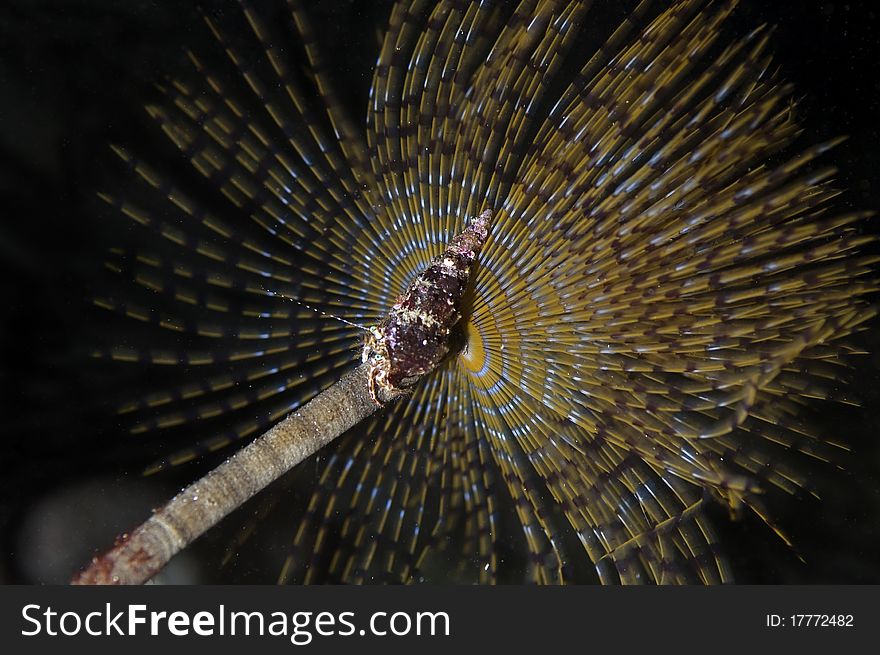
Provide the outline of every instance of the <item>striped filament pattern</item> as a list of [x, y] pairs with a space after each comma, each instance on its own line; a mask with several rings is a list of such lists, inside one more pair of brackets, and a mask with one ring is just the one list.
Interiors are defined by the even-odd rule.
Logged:
[[[572, 560], [585, 557], [602, 583], [716, 583], [731, 580], [732, 571], [706, 514], [707, 498], [770, 519], [757, 494], [772, 487], [794, 494], [807, 483], [798, 456], [833, 462], [839, 445], [805, 427], [797, 418], [808, 398], [833, 398], [847, 337], [872, 315], [864, 296], [875, 288], [859, 225], [867, 214], [834, 211], [833, 170], [815, 162], [834, 142], [792, 154], [785, 149], [798, 135], [790, 89], [772, 74], [765, 29], [725, 44], [722, 27], [736, 3], [678, 0], [658, 9], [643, 1], [589, 58], [575, 46], [591, 15], [588, 1], [399, 0], [393, 6], [373, 75], [364, 131], [347, 116], [304, 6], [289, 0], [286, 27], [268, 24], [255, 4], [241, 0], [239, 30], [206, 14], [221, 58], [188, 53], [188, 69], [161, 86], [165, 101], [149, 105], [147, 111], [217, 197], [210, 203], [121, 145], [113, 151], [152, 192], [141, 204], [114, 192], [100, 196], [155, 238], [156, 252], [113, 250], [106, 265], [132, 284], [124, 300], [101, 296], [99, 306], [151, 325], [154, 343], [97, 350], [97, 356], [179, 370], [179, 384], [135, 399], [120, 408], [139, 435], [168, 427], [209, 425], [210, 436], [150, 467], [153, 472], [253, 436], [333, 382], [357, 360], [362, 332], [283, 299], [285, 295], [358, 324], [372, 325], [469, 218], [490, 207], [496, 220], [478, 266], [463, 348], [407, 397], [330, 448], [304, 515], [292, 516], [293, 534], [281, 581], [412, 582], [432, 578], [438, 554], [459, 563], [458, 579], [493, 583], [500, 576], [499, 539], [508, 532], [526, 555], [525, 578], [546, 584], [569, 580]], [[299, 62], [280, 47], [279, 30], [289, 29], [305, 53]]]

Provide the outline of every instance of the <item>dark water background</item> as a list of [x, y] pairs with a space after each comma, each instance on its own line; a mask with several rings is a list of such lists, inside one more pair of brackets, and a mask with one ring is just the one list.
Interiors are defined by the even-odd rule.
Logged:
[[[197, 51], [211, 39], [188, 3], [115, 0], [5, 0], [0, 13], [0, 349], [0, 582], [61, 582], [95, 547], [109, 544], [119, 525], [134, 525], [165, 498], [217, 462], [209, 457], [146, 480], [137, 476], [143, 465], [164, 451], [161, 440], [144, 445], [109, 419], [117, 402], [149, 386], [151, 373], [89, 361], [89, 347], [108, 343], [107, 317], [88, 306], [93, 292], [108, 282], [100, 267], [105, 247], [132, 238], [128, 226], [108, 213], [94, 197], [94, 189], [119, 181], [107, 143], [117, 142], [173, 159], [174, 148], [161, 140], [140, 107], [157, 94], [151, 85], [177, 66], [183, 45]], [[852, 444], [855, 454], [844, 473], [818, 472], [816, 481], [824, 499], [774, 497], [773, 505], [805, 562], [801, 561], [755, 520], [721, 524], [741, 582], [880, 583], [880, 321], [874, 320], [857, 342], [873, 354], [855, 359], [852, 388], [864, 399], [861, 409], [819, 404], [810, 420]], [[880, 208], [880, 36], [880, 22], [874, 2], [777, 2], [743, 1], [730, 23], [731, 34], [743, 34], [764, 22], [776, 25], [771, 48], [784, 78], [795, 84], [805, 145], [843, 134], [851, 136], [828, 160], [839, 166], [839, 186], [848, 189], [840, 207]], [[361, 120], [377, 48], [377, 31], [383, 27], [390, 3], [343, 0], [315, 3], [314, 19], [337, 79]], [[251, 510], [246, 507], [198, 545], [178, 566], [175, 581], [215, 580], [216, 570], [208, 564]], [[599, 3], [593, 11], [599, 35], [623, 15], [616, 3]], [[240, 578], [273, 580], [274, 570], [260, 576], [259, 551], [253, 564], [238, 564]], [[235, 3], [207, 3], [217, 9]]]

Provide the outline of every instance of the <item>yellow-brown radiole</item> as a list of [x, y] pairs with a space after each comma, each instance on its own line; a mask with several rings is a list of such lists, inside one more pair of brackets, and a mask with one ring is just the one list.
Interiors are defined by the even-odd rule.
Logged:
[[280, 575], [282, 581], [418, 581], [434, 553], [452, 544], [471, 579], [491, 583], [499, 578], [497, 535], [504, 533], [503, 502], [512, 506], [530, 581], [561, 582], [569, 578], [564, 534], [579, 544], [601, 582], [723, 582], [733, 574], [705, 508], [709, 498], [754, 512], [773, 525], [761, 490], [794, 494], [810, 486], [799, 458], [835, 462], [842, 445], [799, 420], [811, 399], [848, 399], [835, 387], [851, 336], [875, 313], [866, 298], [876, 290], [875, 257], [865, 251], [864, 212], [839, 212], [832, 168], [817, 165], [836, 141], [785, 154], [799, 133], [790, 90], [773, 72], [765, 29], [724, 44], [724, 24], [736, 3], [689, 1], [639, 4], [596, 54], [582, 58], [590, 3], [541, 0], [520, 3], [396, 2], [375, 68], [364, 129], [347, 118], [303, 7], [290, 1], [311, 74], [298, 76], [256, 8], [243, 1], [248, 55], [213, 17], [206, 20], [246, 98], [240, 98], [200, 55], [190, 52], [191, 75], [173, 79], [149, 113], [230, 210], [222, 216], [207, 210], [165, 175], [120, 146], [116, 152], [150, 187], [160, 190], [174, 222], [108, 192], [104, 199], [182, 254], [171, 262], [147, 255], [114, 257], [111, 264], [170, 307], [159, 317], [130, 298], [99, 300], [101, 306], [194, 338], [186, 352], [116, 348], [100, 355], [180, 368], [180, 384], [124, 406], [136, 433], [214, 420], [218, 433], [156, 465], [157, 470], [252, 437], [305, 401], [352, 364], [352, 348], [374, 360], [370, 396], [396, 384], [388, 327], [378, 323], [365, 342], [352, 330], [286, 307], [261, 291], [270, 283], [281, 293], [360, 323], [381, 320], [420, 270], [485, 206], [494, 209], [492, 237], [481, 253], [465, 333], [471, 347], [439, 367], [405, 398], [328, 454]]
[[[433, 371], [449, 352], [452, 326], [459, 320], [463, 297], [475, 260], [487, 237], [492, 210], [486, 210], [458, 235], [454, 237], [445, 251], [420, 273], [380, 325], [369, 329], [362, 364], [200, 479], [188, 486], [130, 533], [123, 533], [109, 551], [92, 558], [91, 564], [73, 578], [73, 584], [142, 584], [160, 572], [173, 556], [231, 512], [302, 461], [389, 402], [400, 398], [424, 375]], [[362, 329], [358, 325], [294, 300], [313, 311]]]

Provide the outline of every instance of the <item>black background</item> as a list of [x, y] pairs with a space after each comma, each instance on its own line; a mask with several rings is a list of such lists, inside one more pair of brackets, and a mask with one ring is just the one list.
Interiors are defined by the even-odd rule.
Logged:
[[[61, 575], [95, 547], [107, 544], [119, 525], [136, 524], [148, 509], [213, 463], [204, 460], [140, 482], [136, 473], [156, 454], [124, 434], [110, 417], [117, 399], [136, 393], [145, 373], [98, 365], [87, 357], [90, 346], [110, 339], [102, 314], [89, 307], [94, 290], [107, 282], [100, 265], [105, 248], [131, 236], [95, 199], [94, 190], [113, 181], [114, 162], [106, 144], [120, 142], [162, 153], [163, 147], [140, 107], [156, 94], [153, 84], [176, 67], [184, 44], [196, 50], [210, 38], [189, 3], [112, 0], [7, 0], [0, 9], [0, 332], [0, 486], [0, 582], [64, 581]], [[822, 478], [823, 500], [778, 498], [776, 508], [805, 563], [752, 519], [730, 524], [722, 520], [739, 579], [754, 582], [880, 582], [880, 374], [880, 323], [874, 320], [858, 342], [872, 353], [854, 360], [853, 386], [863, 398], [862, 408], [817, 407], [815, 421], [851, 443], [856, 451], [845, 472]], [[842, 134], [851, 136], [831, 157], [839, 168], [838, 185], [847, 190], [842, 206], [880, 209], [878, 110], [880, 106], [879, 21], [873, 2], [749, 2], [740, 3], [729, 29], [740, 35], [765, 22], [776, 26], [771, 45], [783, 77], [795, 84], [804, 145]], [[313, 13], [332, 66], [354, 107], [362, 114], [376, 51], [376, 32], [385, 23], [389, 2], [341, 1], [320, 3]], [[612, 3], [598, 3], [594, 12], [612, 24], [622, 14]], [[53, 549], [61, 559], [48, 569], [33, 564]], [[112, 498], [123, 484], [132, 502]], [[209, 8], [232, 11], [231, 3], [216, 2]], [[95, 514], [119, 512], [111, 522]], [[188, 581], [213, 579], [203, 571]]]

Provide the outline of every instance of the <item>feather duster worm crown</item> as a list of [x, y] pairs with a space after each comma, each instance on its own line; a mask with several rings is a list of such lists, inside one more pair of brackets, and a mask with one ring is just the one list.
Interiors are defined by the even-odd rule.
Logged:
[[283, 29], [242, 0], [237, 31], [210, 13], [204, 18], [223, 54], [219, 60], [188, 52], [188, 69], [161, 87], [166, 100], [146, 109], [216, 195], [210, 203], [121, 145], [115, 151], [155, 194], [137, 203], [124, 194], [101, 193], [104, 199], [151, 233], [165, 253], [114, 251], [109, 265], [132, 282], [126, 301], [100, 298], [98, 304], [155, 326], [155, 339], [139, 348], [115, 346], [97, 355], [177, 370], [179, 385], [137, 399], [121, 409], [139, 435], [170, 426], [208, 424], [212, 435], [156, 465], [153, 471], [251, 437], [337, 379], [360, 355], [362, 332], [283, 299], [284, 295], [351, 322], [373, 325], [471, 217], [492, 209], [493, 231], [479, 258], [464, 323], [464, 345], [408, 397], [331, 446], [305, 513], [296, 517], [281, 581], [415, 581], [426, 579], [437, 553], [461, 563], [464, 578], [492, 583], [500, 575], [499, 538], [510, 533], [527, 557], [526, 578], [543, 583], [567, 580], [574, 560], [590, 562], [601, 582], [724, 582], [733, 575], [705, 510], [712, 501], [766, 515], [757, 494], [773, 487], [792, 493], [804, 484], [797, 455], [833, 461], [835, 445], [797, 423], [804, 398], [829, 395], [820, 380], [835, 377], [845, 338], [872, 314], [863, 296], [875, 287], [857, 223], [865, 214], [834, 212], [830, 170], [813, 163], [832, 143], [784, 156], [797, 131], [788, 87], [773, 79], [764, 30], [725, 44], [720, 28], [736, 4], [683, 0], [655, 9], [642, 1], [592, 56], [575, 49], [591, 3], [527, 0], [517, 3], [404, 0], [394, 3], [373, 74], [364, 130], [351, 121], [335, 89], [305, 8], [291, 0], [285, 18], [306, 55], [304, 69], [284, 50]]

